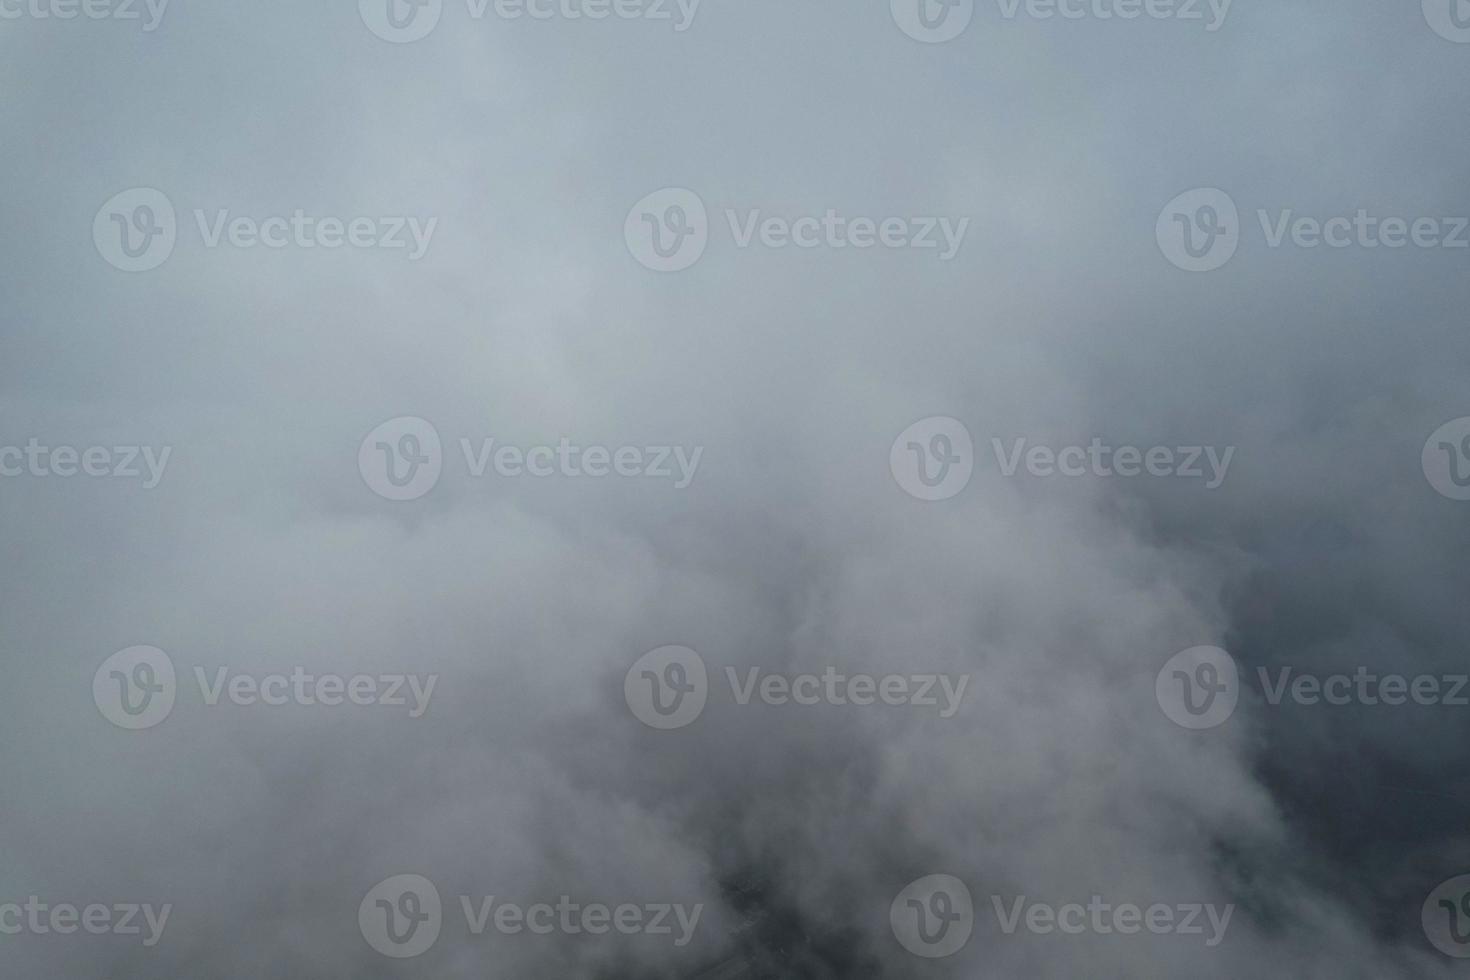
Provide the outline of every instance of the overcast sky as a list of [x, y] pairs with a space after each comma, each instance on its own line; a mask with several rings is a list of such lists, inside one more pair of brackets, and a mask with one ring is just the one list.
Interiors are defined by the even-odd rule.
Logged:
[[[86, 3], [93, 20], [59, 0], [0, 0], [0, 301], [0, 856], [0, 974], [21, 977], [689, 977], [814, 978], [1451, 977], [1470, 948], [1470, 887], [1434, 890], [1470, 870], [1470, 710], [1446, 696], [1465, 667], [1464, 597], [1470, 585], [1470, 362], [1466, 134], [1470, 4], [1309, 0], [1062, 3], [898, 1], [538, 0], [541, 17], [465, 1]], [[674, 930], [474, 930], [464, 910], [493, 902], [700, 908], [686, 941]], [[1028, 925], [1025, 908], [1092, 901], [1230, 912], [1227, 928], [1121, 931], [1111, 911], [1075, 932]], [[1284, 675], [1434, 677], [1437, 702], [1373, 703], [1356, 681], [1341, 705], [1270, 695]], [[414, 956], [375, 935], [374, 915], [409, 915], [389, 879], [422, 875], [443, 899], [437, 939]], [[974, 905], [941, 950], [904, 924], [954, 907], [904, 890], [937, 874], [964, 885]], [[695, 684], [703, 711], [672, 721], [638, 700], [650, 678]], [[171, 908], [155, 944], [118, 926], [127, 905]], [[856, 675], [905, 686], [893, 703], [853, 703]], [[51, 915], [66, 904], [108, 908], [95, 936]], [[803, 702], [779, 692], [802, 675], [838, 677]], [[1222, 708], [1178, 707], [1218, 681]]]

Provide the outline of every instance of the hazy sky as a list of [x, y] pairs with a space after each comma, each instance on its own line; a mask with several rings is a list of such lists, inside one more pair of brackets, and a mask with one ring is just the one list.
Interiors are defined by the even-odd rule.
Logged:
[[[0, 0], [0, 161], [6, 175], [0, 245], [0, 666], [0, 974], [19, 977], [694, 977], [719, 963], [748, 978], [1452, 977], [1470, 949], [1470, 887], [1435, 888], [1470, 871], [1470, 709], [1448, 696], [1464, 657], [1470, 538], [1470, 242], [1464, 99], [1470, 64], [1470, 2], [1064, 0], [962, 1], [502, 0], [168, 3], [56, 0]], [[472, 915], [498, 903], [700, 908], [685, 943], [655, 929], [475, 931]], [[1216, 937], [1183, 929], [1045, 928], [1045, 911], [1093, 901], [1231, 913]], [[1434, 678], [1438, 695], [1387, 704], [1354, 679], [1342, 704], [1315, 703], [1277, 682], [1390, 674]], [[412, 958], [373, 925], [420, 913], [391, 882], [403, 874], [433, 882], [438, 938]], [[972, 897], [947, 956], [904, 923], [954, 910], [922, 888], [941, 874]], [[686, 723], [638, 701], [649, 678], [698, 686], [704, 709]], [[1217, 681], [1234, 711], [1173, 710]], [[903, 687], [854, 704], [854, 675]], [[99, 905], [96, 936], [53, 912]]]

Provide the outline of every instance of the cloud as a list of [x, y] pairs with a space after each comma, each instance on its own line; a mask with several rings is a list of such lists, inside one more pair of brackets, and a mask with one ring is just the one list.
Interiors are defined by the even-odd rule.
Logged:
[[[1219, 32], [1177, 20], [1040, 20], [979, 4], [966, 32], [940, 45], [905, 38], [885, 7], [710, 2], [683, 33], [655, 20], [480, 19], [451, 2], [431, 35], [406, 45], [375, 38], [350, 4], [209, 9], [175, 2], [152, 33], [116, 21], [5, 20], [0, 160], [11, 178], [0, 264], [6, 311], [0, 374], [0, 446], [171, 446], [169, 469], [155, 490], [119, 479], [0, 477], [8, 560], [0, 574], [0, 768], [7, 776], [0, 902], [172, 904], [163, 940], [148, 949], [124, 935], [6, 935], [0, 961], [14, 975], [696, 976], [907, 977], [1129, 975], [1439, 977], [1453, 965], [1426, 942], [1419, 908], [1436, 884], [1466, 871], [1462, 721], [1453, 707], [1269, 705], [1255, 671], [1458, 671], [1465, 523], [1420, 471], [1428, 433], [1464, 414], [1464, 276], [1457, 250], [1270, 247], [1257, 214], [1447, 216], [1470, 213], [1453, 121], [1462, 52], [1411, 10], [1356, 4], [1235, 5]], [[1020, 438], [1039, 445], [1235, 446], [1223, 485], [1153, 478], [1002, 476], [988, 447]], [[697, 480], [474, 477], [460, 451], [492, 437], [498, 444], [702, 447]], [[380, 706], [205, 704], [193, 671], [438, 676], [425, 717]], [[969, 677], [962, 709], [951, 718], [898, 705], [737, 703], [725, 670]], [[918, 248], [739, 247], [726, 214], [784, 218], [969, 217], [969, 232], [952, 261]], [[1234, 906], [1218, 947], [1190, 935], [1004, 932], [992, 900], [1086, 904], [1095, 894], [1112, 903]], [[422, 259], [387, 249], [207, 246], [194, 212], [252, 218], [437, 218]], [[695, 936], [472, 933], [460, 902], [701, 905]], [[1229, 649], [1246, 681], [1235, 715], [1214, 730], [1179, 728], [1155, 704], [1155, 673], [1176, 652], [1205, 643]], [[181, 680], [174, 711], [146, 732], [116, 729], [88, 699], [93, 675], [110, 654], [143, 643], [168, 652]], [[710, 669], [710, 702], [693, 725], [665, 732], [642, 725], [624, 701], [625, 672], [643, 653], [672, 643], [694, 648]], [[1216, 272], [1189, 275], [1168, 263], [1153, 236], [1164, 203], [1193, 187], [1225, 188], [1240, 211], [1240, 249]], [[102, 203], [133, 186], [162, 191], [179, 216], [175, 251], [155, 270], [131, 275], [110, 267], [89, 234]], [[421, 500], [376, 497], [355, 465], [363, 436], [400, 415], [429, 419], [444, 442], [443, 476]], [[887, 468], [897, 433], [935, 414], [960, 419], [975, 438], [974, 476], [951, 500], [914, 500]], [[709, 247], [684, 272], [649, 272], [622, 239], [629, 207], [666, 187], [690, 187], [709, 210]], [[396, 874], [424, 875], [444, 899], [441, 935], [420, 959], [395, 960], [372, 949], [354, 916], [371, 888]], [[975, 898], [972, 938], [950, 958], [916, 958], [894, 938], [889, 906], [910, 883], [936, 873], [961, 879]]]

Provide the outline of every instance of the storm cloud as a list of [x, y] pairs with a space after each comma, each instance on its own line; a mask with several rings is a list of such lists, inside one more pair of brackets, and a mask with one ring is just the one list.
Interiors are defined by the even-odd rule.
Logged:
[[[95, 4], [0, 0], [0, 159], [7, 175], [0, 247], [0, 666], [0, 971], [12, 976], [702, 977], [1434, 977], [1454, 974], [1460, 892], [1430, 893], [1470, 869], [1467, 711], [1451, 701], [1273, 698], [1262, 677], [1462, 674], [1470, 528], [1456, 420], [1469, 415], [1464, 155], [1470, 30], [1449, 3], [1290, 2], [670, 2]], [[1201, 647], [1229, 652], [1233, 711], [1170, 717], [1171, 657]], [[691, 683], [703, 700], [687, 719], [663, 713]]]

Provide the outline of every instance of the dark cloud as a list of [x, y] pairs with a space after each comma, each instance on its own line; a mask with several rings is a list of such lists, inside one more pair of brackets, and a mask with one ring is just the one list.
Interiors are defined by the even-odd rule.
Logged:
[[[1236, 0], [1221, 30], [1178, 20], [1010, 20], [983, 2], [963, 36], [930, 46], [903, 36], [886, 5], [703, 2], [688, 32], [657, 21], [475, 20], [451, 1], [433, 35], [403, 46], [374, 38], [351, 3], [223, 8], [173, 0], [155, 32], [117, 21], [0, 20], [5, 226], [0, 242], [0, 446], [172, 447], [163, 482], [25, 475], [0, 479], [7, 556], [0, 583], [1, 902], [172, 904], [164, 939], [151, 948], [128, 936], [0, 935], [2, 972], [17, 976], [697, 977], [1449, 977], [1455, 964], [1426, 941], [1419, 907], [1438, 883], [1470, 871], [1464, 707], [1269, 704], [1257, 670], [1460, 672], [1468, 505], [1437, 494], [1420, 469], [1424, 439], [1446, 420], [1467, 415], [1464, 250], [1270, 247], [1257, 215], [1469, 215], [1459, 119], [1470, 48], [1437, 36], [1415, 5]], [[686, 490], [653, 478], [473, 478], [459, 442], [703, 447], [697, 478]], [[531, 904], [566, 896], [583, 902], [703, 904], [688, 946], [654, 935], [470, 935], [459, 897]], [[193, 213], [438, 218], [429, 250], [204, 248]], [[1095, 437], [1114, 445], [1236, 447], [1226, 481], [1000, 475], [991, 442], [1086, 446]], [[962, 710], [950, 718], [902, 706], [736, 704], [724, 672], [821, 673], [970, 676]], [[193, 671], [288, 675], [296, 666], [321, 675], [437, 674], [431, 708], [205, 705]], [[725, 211], [768, 216], [969, 217], [962, 250], [737, 248]], [[992, 902], [1086, 903], [1095, 894], [1115, 903], [1234, 906], [1226, 936], [1005, 933]], [[179, 242], [160, 269], [129, 275], [103, 262], [89, 232], [103, 202], [132, 186], [163, 190], [178, 212]], [[140, 643], [166, 650], [179, 672], [178, 704], [160, 726], [132, 733], [107, 722], [87, 693], [104, 659]], [[889, 474], [889, 446], [906, 425], [935, 414], [962, 420], [976, 443], [974, 478], [951, 500], [916, 501]], [[1192, 275], [1170, 265], [1153, 236], [1164, 203], [1191, 187], [1221, 187], [1239, 208], [1241, 245], [1223, 269]], [[1154, 675], [1173, 654], [1203, 644], [1229, 649], [1245, 683], [1235, 715], [1217, 728], [1190, 732], [1159, 711]], [[444, 442], [443, 477], [421, 500], [390, 503], [366, 486], [355, 461], [366, 433], [400, 415], [429, 419]], [[678, 274], [644, 270], [621, 235], [632, 203], [662, 187], [692, 188], [710, 211], [710, 246]], [[624, 673], [644, 653], [674, 643], [697, 650], [713, 680], [709, 705], [689, 727], [656, 732], [625, 704]], [[382, 957], [358, 928], [357, 906], [378, 882], [405, 873], [433, 880], [446, 911], [440, 940], [418, 960]], [[975, 898], [974, 937], [952, 958], [921, 959], [896, 941], [889, 906], [910, 882], [937, 873], [960, 878]]]

